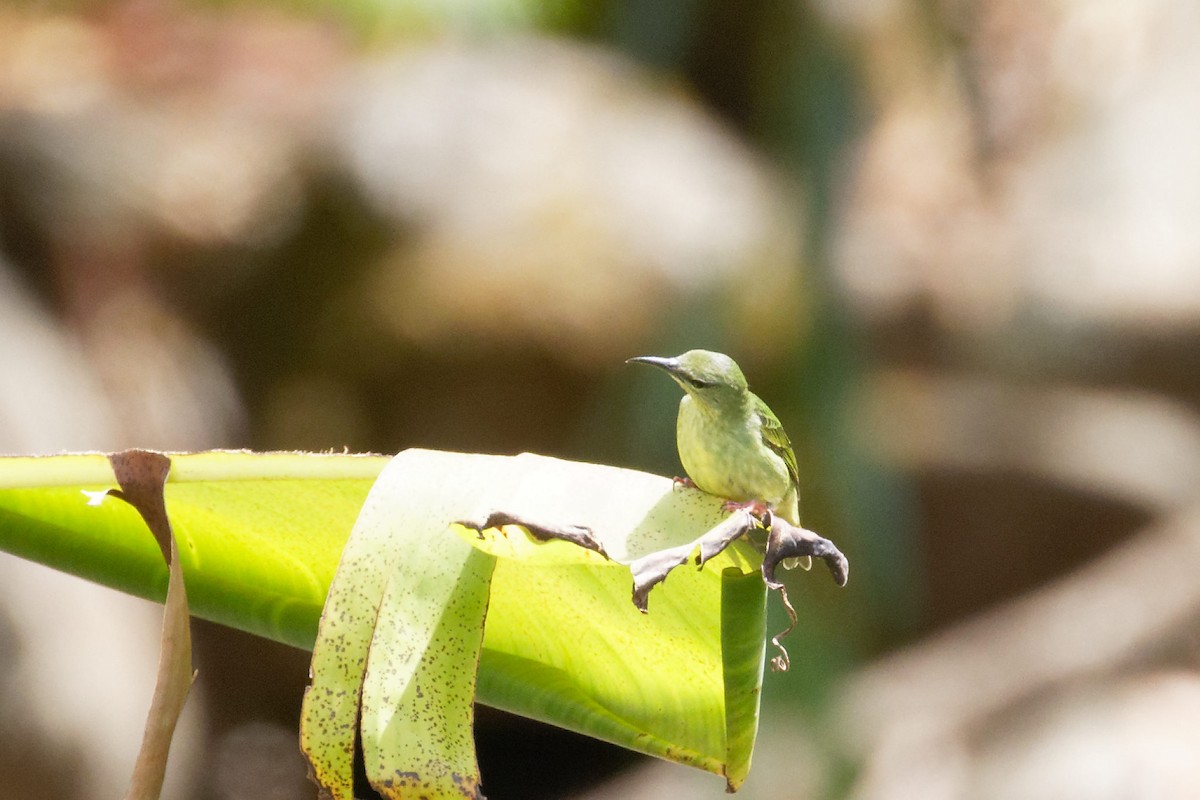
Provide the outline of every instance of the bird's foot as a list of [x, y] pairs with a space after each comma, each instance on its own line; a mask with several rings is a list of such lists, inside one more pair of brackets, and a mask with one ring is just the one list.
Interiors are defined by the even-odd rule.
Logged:
[[694, 489], [698, 488], [694, 481], [689, 477], [681, 477], [677, 476], [673, 478], [673, 489]]
[[731, 513], [740, 510], [746, 510], [760, 521], [769, 513], [770, 509], [768, 505], [761, 500], [738, 501], [728, 500], [722, 504], [723, 510]]

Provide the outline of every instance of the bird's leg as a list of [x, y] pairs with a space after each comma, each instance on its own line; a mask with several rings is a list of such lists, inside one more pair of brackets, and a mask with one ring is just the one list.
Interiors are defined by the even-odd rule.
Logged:
[[694, 481], [689, 477], [683, 477], [675, 476], [673, 479], [673, 489], [677, 489], [681, 488], [686, 489], [694, 489], [698, 488]]
[[741, 510], [745, 510], [761, 521], [770, 510], [768, 505], [762, 500], [752, 499], [754, 500], [742, 501], [725, 500], [722, 507], [724, 511], [732, 513]]

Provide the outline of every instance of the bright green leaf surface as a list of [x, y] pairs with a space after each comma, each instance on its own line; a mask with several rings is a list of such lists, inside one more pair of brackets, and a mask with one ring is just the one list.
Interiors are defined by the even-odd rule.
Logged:
[[[446, 556], [438, 573], [448, 578], [448, 597], [437, 613], [419, 614], [439, 592], [431, 591], [432, 576], [426, 573], [414, 583], [405, 579], [424, 571], [405, 560], [389, 584], [372, 642], [362, 700], [363, 753], [368, 779], [385, 797], [482, 798], [475, 756], [473, 722], [476, 676], [495, 559], [449, 536], [442, 536]], [[428, 625], [427, 646], [423, 649], [411, 647], [413, 641], [426, 641], [420, 636]]]
[[[179, 545], [193, 614], [306, 649], [312, 646], [322, 605], [343, 545], [369, 489], [388, 459], [384, 457], [286, 453], [209, 452], [171, 456], [172, 466], [164, 494]], [[117, 486], [105, 455], [0, 458], [0, 549], [136, 595], [160, 601], [166, 596], [167, 572], [161, 555], [133, 508], [110, 497], [93, 507], [81, 490], [102, 491]]]
[[330, 593], [314, 649], [311, 687], [307, 690], [301, 717], [301, 744], [319, 781], [336, 800], [353, 798], [353, 754], [361, 696], [362, 751], [369, 781], [386, 797], [477, 797], [479, 780], [471, 734], [475, 679], [494, 558], [456, 536], [409, 501], [406, 463], [420, 460], [397, 458], [385, 469], [369, 495], [344, 550]]
[[[530, 456], [496, 457], [407, 450], [393, 464], [402, 476], [393, 506], [431, 530], [497, 555], [478, 683], [480, 701], [723, 775], [736, 787], [745, 776], [757, 721], [757, 700], [762, 668], [765, 596], [753, 551], [739, 543], [698, 570], [682, 566], [650, 594], [649, 615], [641, 615], [630, 602], [629, 560], [695, 539], [722, 519], [719, 501], [696, 491], [673, 491], [670, 480], [631, 471]], [[196, 614], [301, 646], [312, 646], [318, 615], [340, 553], [374, 477], [386, 462], [382, 458], [288, 454], [211, 453], [175, 457], [167, 497]], [[142, 595], [161, 599], [166, 570], [131, 509], [110, 501], [89, 508], [80, 490], [108, 489], [113, 483], [104, 456], [67, 456], [38, 459], [0, 459], [0, 548]], [[511, 526], [479, 536], [449, 522], [477, 520], [496, 509], [549, 523], [589, 526], [614, 562], [565, 542], [533, 543], [521, 528]]]

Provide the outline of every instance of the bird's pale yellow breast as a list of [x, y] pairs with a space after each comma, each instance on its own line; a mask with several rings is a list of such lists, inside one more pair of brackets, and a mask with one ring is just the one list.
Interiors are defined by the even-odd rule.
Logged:
[[792, 487], [789, 473], [785, 461], [764, 444], [757, 420], [740, 415], [707, 414], [691, 397], [685, 395], [680, 404], [677, 426], [677, 446], [681, 462], [689, 477], [704, 491], [736, 501], [760, 500], [773, 505], [784, 499]]

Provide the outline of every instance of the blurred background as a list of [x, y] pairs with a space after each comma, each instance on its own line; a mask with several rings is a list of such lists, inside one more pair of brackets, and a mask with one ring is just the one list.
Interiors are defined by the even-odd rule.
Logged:
[[[765, 676], [762, 733], [744, 798], [977, 799], [1200, 797], [1200, 276], [1200, 6], [1190, 0], [1029, 0], [561, 1], [76, 2], [0, 5], [0, 452], [225, 447], [393, 452], [414, 446], [500, 453], [530, 451], [678, 474], [673, 425], [679, 391], [659, 374], [623, 366], [626, 357], [706, 347], [733, 354], [788, 428], [801, 461], [804, 523], [838, 543], [854, 565], [848, 588], [838, 591], [821, 569], [788, 578], [801, 623], [789, 639], [793, 671]], [[149, 700], [158, 642], [159, 609], [0, 554], [0, 798], [101, 798], [123, 794]], [[294, 742], [308, 654], [198, 621], [198, 682], [173, 753], [168, 798], [315, 798]], [[481, 708], [477, 732], [485, 790], [492, 799], [719, 797], [722, 780]]]

